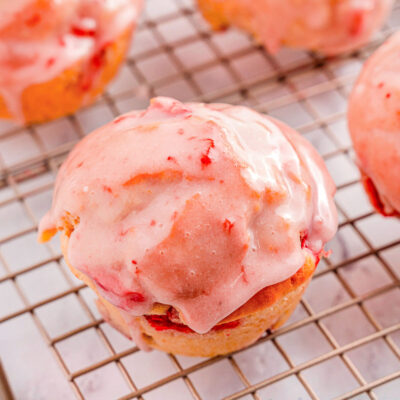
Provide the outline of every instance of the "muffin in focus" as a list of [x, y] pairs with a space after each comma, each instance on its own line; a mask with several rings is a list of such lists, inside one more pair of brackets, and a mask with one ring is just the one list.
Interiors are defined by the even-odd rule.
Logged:
[[349, 102], [348, 119], [349, 128], [364, 186], [372, 204], [377, 211], [386, 216], [400, 216], [400, 31], [388, 39], [370, 58], [366, 63], [352, 91]]
[[90, 104], [103, 90], [116, 73], [125, 56], [142, 4], [142, 0], [25, 0], [21, 1], [0, 1], [0, 118], [11, 119], [26, 123], [41, 122], [57, 118], [74, 112], [81, 107]]
[[142, 348], [155, 348], [174, 353], [195, 356], [212, 356], [237, 350], [256, 341], [266, 329], [278, 327], [285, 322], [298, 303], [324, 251], [324, 244], [332, 238], [337, 228], [337, 217], [333, 199], [335, 187], [320, 157], [308, 142], [286, 125], [244, 107], [219, 104], [182, 103], [168, 98], [155, 98], [148, 109], [125, 114], [86, 137], [75, 147], [59, 171], [51, 211], [41, 220], [39, 236], [41, 241], [49, 240], [57, 231], [61, 231], [63, 253], [72, 272], [98, 294], [98, 307], [104, 318]]
[[383, 23], [393, 3], [393, 0], [285, 0], [278, 1], [274, 0], [198, 0], [199, 7], [205, 17], [214, 29], [219, 30], [232, 25], [251, 33], [259, 43], [266, 47], [268, 51], [274, 53], [283, 45], [297, 48], [317, 51], [327, 55], [335, 55], [357, 49], [368, 41], [374, 32], [378, 30]]

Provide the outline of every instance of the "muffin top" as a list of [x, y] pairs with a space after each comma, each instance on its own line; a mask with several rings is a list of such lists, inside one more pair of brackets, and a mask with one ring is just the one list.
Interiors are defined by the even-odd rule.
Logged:
[[220, 104], [183, 104], [170, 98], [154, 98], [147, 110], [128, 113], [90, 134], [75, 147], [60, 169], [55, 188], [52, 208], [40, 223], [40, 240], [47, 240], [60, 229], [69, 237], [67, 253], [71, 265], [90, 277], [97, 285], [102, 295], [118, 307], [134, 315], [147, 314], [155, 302], [171, 305], [179, 310], [185, 323], [198, 333], [204, 333], [266, 286], [282, 281], [293, 275], [304, 264], [306, 256], [319, 257], [325, 243], [333, 237], [337, 227], [337, 215], [333, 200], [335, 187], [320, 157], [308, 142], [284, 124], [243, 107]]
[[360, 168], [372, 181], [383, 207], [382, 212], [386, 214], [400, 213], [400, 31], [382, 45], [370, 58], [366, 63], [351, 94], [349, 104], [348, 119], [350, 131]]
[[136, 21], [143, 0], [0, 0], [0, 95], [5, 101], [10, 112], [19, 118], [22, 113], [20, 107], [20, 98], [24, 90], [31, 85], [49, 81], [67, 69], [73, 67], [76, 62], [83, 60], [88, 63], [99, 64], [102, 50], [105, 46], [111, 43], [126, 29]]

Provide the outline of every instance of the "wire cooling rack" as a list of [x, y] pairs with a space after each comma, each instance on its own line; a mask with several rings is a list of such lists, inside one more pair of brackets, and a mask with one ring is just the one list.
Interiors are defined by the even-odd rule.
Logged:
[[[361, 187], [345, 122], [346, 98], [365, 59], [400, 23], [400, 1], [396, 6], [387, 25], [365, 48], [350, 56], [327, 60], [306, 52], [284, 49], [273, 57], [256, 47], [246, 35], [233, 30], [218, 34], [212, 33], [190, 0], [147, 0], [146, 9], [127, 62], [105, 95], [93, 105], [70, 117], [46, 124], [21, 128], [5, 122], [0, 124], [0, 355], [16, 398], [27, 400], [54, 399], [206, 399], [266, 399], [270, 400], [343, 399], [375, 399], [396, 400], [400, 398], [400, 227], [398, 220], [384, 218], [374, 213]], [[169, 355], [159, 352], [145, 353], [104, 323], [94, 306], [93, 293], [73, 277], [64, 265], [57, 239], [45, 246], [36, 245], [37, 223], [50, 205], [52, 188], [58, 167], [74, 144], [87, 133], [123, 112], [147, 106], [149, 96], [170, 95], [182, 100], [216, 101], [245, 104], [283, 120], [306, 136], [323, 156], [338, 187], [336, 200], [340, 215], [340, 232], [329, 245], [333, 252], [331, 258], [321, 263], [299, 307], [285, 327], [264, 336], [249, 348], [225, 357], [198, 359]]]

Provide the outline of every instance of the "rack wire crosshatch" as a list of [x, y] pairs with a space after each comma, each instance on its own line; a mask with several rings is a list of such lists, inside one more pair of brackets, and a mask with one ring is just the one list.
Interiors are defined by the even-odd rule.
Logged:
[[[95, 104], [70, 117], [46, 124], [22, 128], [3, 122], [0, 126], [0, 354], [16, 399], [175, 399], [270, 399], [374, 399], [395, 400], [400, 398], [400, 221], [381, 217], [374, 213], [363, 192], [354, 159], [345, 121], [346, 97], [366, 58], [400, 23], [400, 4], [398, 0], [386, 26], [369, 44], [354, 55], [327, 60], [310, 53], [285, 49], [273, 56], [254, 45], [247, 36], [234, 30], [219, 34], [212, 33], [190, 0], [147, 0], [147, 5], [127, 61], [117, 79]], [[36, 245], [36, 232], [39, 219], [50, 206], [52, 188], [57, 169], [73, 145], [88, 132], [126, 111], [147, 106], [149, 96], [168, 95], [185, 101], [194, 100], [245, 104], [283, 120], [306, 136], [323, 156], [338, 187], [336, 200], [340, 216], [340, 232], [329, 245], [333, 251], [331, 258], [321, 263], [299, 307], [285, 326], [264, 336], [249, 348], [225, 357], [198, 359], [169, 355], [158, 352], [144, 353], [104, 323], [94, 306], [93, 293], [70, 274], [63, 261], [57, 239], [45, 246]]]

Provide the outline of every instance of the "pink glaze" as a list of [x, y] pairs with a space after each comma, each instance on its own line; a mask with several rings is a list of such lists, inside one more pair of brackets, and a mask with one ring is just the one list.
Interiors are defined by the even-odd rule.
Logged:
[[61, 168], [57, 179], [52, 208], [41, 222], [39, 235], [44, 239], [55, 228], [62, 229], [65, 215], [79, 216], [80, 221], [70, 236], [67, 250], [70, 263], [98, 283], [101, 294], [129, 315], [142, 315], [149, 312], [155, 302], [171, 305], [179, 310], [185, 324], [198, 333], [205, 333], [265, 287], [287, 279], [303, 265], [307, 254], [320, 254], [325, 243], [333, 237], [337, 227], [337, 217], [333, 199], [335, 188], [320, 157], [308, 142], [284, 124], [243, 107], [220, 104], [183, 104], [168, 98], [154, 98], [148, 110], [131, 112], [89, 135], [77, 145]]
[[377, 50], [366, 63], [350, 97], [348, 116], [349, 126], [360, 168], [367, 177], [372, 181], [383, 207], [382, 213], [388, 215], [400, 213], [400, 31], [394, 35]]
[[18, 119], [23, 120], [23, 115], [21, 107], [21, 95], [26, 88], [32, 85], [49, 81], [57, 76], [80, 60], [90, 61], [108, 44], [112, 42], [127, 29], [135, 25], [143, 0], [0, 0], [0, 95], [6, 102], [8, 110]]
[[223, 9], [223, 14], [228, 22], [252, 32], [256, 35], [258, 40], [272, 52], [277, 51], [282, 44], [307, 49], [320, 51], [328, 55], [332, 55], [356, 49], [369, 40], [372, 34], [380, 27], [393, 4], [393, 0], [283, 0], [206, 0], [205, 3], [210, 3]]

